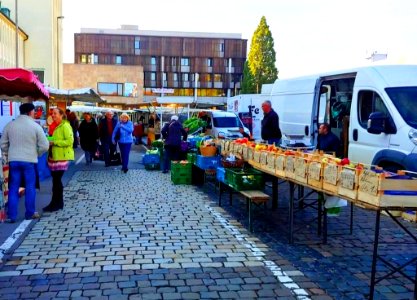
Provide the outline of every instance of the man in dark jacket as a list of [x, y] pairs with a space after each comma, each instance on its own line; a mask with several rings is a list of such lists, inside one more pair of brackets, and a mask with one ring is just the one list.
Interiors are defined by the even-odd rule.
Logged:
[[324, 123], [320, 125], [319, 130], [319, 134], [318, 138], [317, 149], [326, 152], [332, 152], [336, 154], [337, 156], [339, 153], [339, 148], [341, 145], [339, 138], [332, 132], [331, 131], [330, 125], [326, 123]]
[[186, 141], [187, 139], [187, 132], [183, 129], [182, 125], [178, 120], [178, 116], [175, 115], [171, 117], [171, 122], [164, 125], [163, 129], [161, 131], [162, 136], [165, 140], [164, 145], [165, 153], [164, 158], [163, 169], [163, 173], [167, 173], [170, 168], [170, 160], [178, 160], [180, 155], [181, 149], [181, 140]]
[[111, 156], [115, 154], [116, 149], [116, 145], [112, 144], [112, 139], [113, 131], [117, 124], [118, 120], [115, 118], [113, 118], [113, 111], [107, 111], [104, 118], [100, 120], [99, 127], [99, 135], [102, 148], [104, 152], [104, 158], [106, 167], [110, 166], [110, 162]]
[[264, 113], [264, 117], [261, 123], [261, 135], [262, 139], [266, 141], [270, 144], [280, 145], [282, 136], [281, 131], [279, 127], [279, 118], [276, 112], [272, 108], [271, 102], [268, 100], [262, 103], [262, 109]]

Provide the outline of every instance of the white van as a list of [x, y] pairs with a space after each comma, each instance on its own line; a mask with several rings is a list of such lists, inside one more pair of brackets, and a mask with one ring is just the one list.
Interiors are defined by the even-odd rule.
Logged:
[[230, 139], [243, 137], [239, 130], [240, 127], [243, 127], [246, 133], [250, 134], [249, 130], [245, 127], [239, 117], [234, 113], [225, 111], [215, 110], [208, 110], [204, 112], [208, 115], [208, 122], [207, 120], [208, 125], [206, 128], [206, 134], [211, 135], [216, 138], [228, 138]]
[[271, 100], [280, 117], [280, 127], [283, 134], [283, 143], [289, 145], [295, 144], [309, 146], [316, 146], [319, 123], [326, 122], [330, 124], [333, 132], [341, 138], [343, 155], [353, 161], [380, 166], [388, 170], [406, 169], [417, 172], [417, 65], [388, 65], [363, 67], [355, 69], [284, 80], [276, 80], [271, 92]]

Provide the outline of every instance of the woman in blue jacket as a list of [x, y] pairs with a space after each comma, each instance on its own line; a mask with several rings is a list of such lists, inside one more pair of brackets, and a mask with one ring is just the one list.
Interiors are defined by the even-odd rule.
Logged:
[[133, 130], [133, 124], [130, 120], [129, 116], [124, 112], [120, 117], [120, 122], [118, 122], [113, 132], [112, 139], [113, 144], [118, 143], [120, 148], [122, 164], [122, 171], [127, 174], [128, 168], [129, 156], [132, 143], [133, 143], [133, 138], [132, 134]]

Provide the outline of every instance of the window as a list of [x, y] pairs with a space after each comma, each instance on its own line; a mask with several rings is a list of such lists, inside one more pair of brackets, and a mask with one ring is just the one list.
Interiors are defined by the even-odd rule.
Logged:
[[189, 66], [190, 64], [190, 59], [185, 57], [183, 58], [181, 58], [181, 66]]
[[118, 65], [122, 64], [122, 56], [118, 55], [116, 57], [116, 64], [120, 64]]
[[93, 53], [90, 55], [88, 55], [88, 64], [98, 64], [98, 55]]
[[214, 74], [214, 82], [222, 82], [222, 75], [220, 74]]
[[213, 123], [215, 127], [222, 128], [235, 127], [239, 127], [240, 123], [239, 118], [237, 117], [217, 117], [213, 118]]
[[176, 66], [177, 64], [177, 58], [175, 57], [171, 57], [170, 60], [170, 65], [172, 66]]
[[156, 57], [152, 56], [151, 59], [151, 65], [156, 65]]
[[201, 74], [200, 77], [202, 82], [210, 82], [212, 81], [212, 77], [211, 74]]
[[166, 81], [167, 79], [167, 75], [164, 71], [162, 74], [163, 78], [163, 81]]
[[224, 42], [220, 42], [218, 45], [218, 51], [220, 52], [224, 52]]
[[183, 73], [182, 76], [182, 81], [187, 81], [185, 82], [189, 81], [189, 73]]
[[123, 84], [121, 83], [98, 83], [97, 86], [97, 90], [100, 95], [115, 96], [123, 96]]
[[415, 105], [417, 97], [417, 87], [397, 87], [393, 88], [386, 88], [386, 92], [401, 115], [406, 123], [412, 127], [417, 129], [417, 110], [415, 109]]
[[156, 81], [156, 72], [152, 72], [150, 73], [151, 79], [151, 81]]
[[82, 54], [80, 58], [81, 63], [86, 64], [87, 62], [87, 55], [86, 54]]
[[134, 45], [134, 49], [136, 50], [140, 50], [141, 49], [140, 45], [141, 47], [140, 43], [140, 39], [139, 37], [135, 37]]
[[173, 81], [178, 81], [178, 73], [173, 73]]
[[208, 58], [207, 61], [207, 65], [208, 67], [212, 67], [213, 65], [213, 59], [212, 58]]
[[358, 96], [359, 122], [362, 127], [367, 129], [367, 124], [370, 114], [374, 112], [379, 112], [383, 113], [386, 117], [390, 116], [388, 111], [380, 96], [376, 92], [372, 91], [360, 91]]

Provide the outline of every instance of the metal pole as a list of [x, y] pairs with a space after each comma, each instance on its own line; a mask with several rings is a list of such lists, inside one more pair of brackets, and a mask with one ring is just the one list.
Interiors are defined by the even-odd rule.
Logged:
[[19, 36], [18, 19], [18, 0], [15, 0], [15, 20], [16, 32], [15, 37], [16, 41], [16, 68], [20, 67], [19, 66]]
[[58, 16], [57, 18], [56, 27], [57, 33], [56, 31], [57, 43], [57, 87], [59, 90], [60, 86], [60, 50], [59, 44], [60, 46], [59, 37], [59, 20], [64, 18], [64, 16]]

